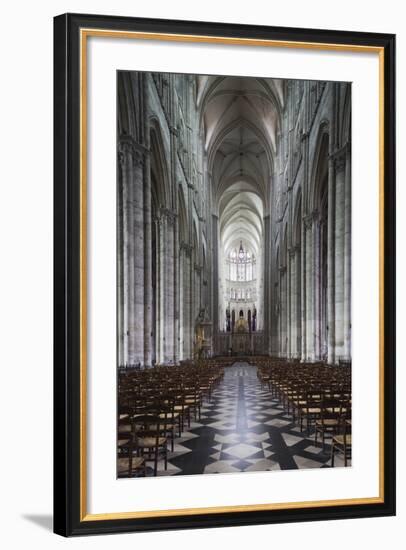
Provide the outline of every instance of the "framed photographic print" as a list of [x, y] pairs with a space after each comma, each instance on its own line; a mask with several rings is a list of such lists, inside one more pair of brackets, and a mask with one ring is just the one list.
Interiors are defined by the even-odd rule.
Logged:
[[67, 14], [54, 18], [55, 104], [54, 196], [55, 202], [54, 421], [54, 531], [64, 536], [118, 532], [222, 526], [393, 515], [395, 511], [395, 41], [394, 35]]

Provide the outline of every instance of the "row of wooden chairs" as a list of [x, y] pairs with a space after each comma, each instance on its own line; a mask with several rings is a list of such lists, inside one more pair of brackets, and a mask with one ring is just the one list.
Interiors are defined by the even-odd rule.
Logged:
[[169, 443], [173, 452], [176, 435], [180, 438], [186, 424], [190, 427], [192, 414], [196, 421], [200, 418], [202, 405], [205, 399], [210, 400], [213, 392], [222, 379], [224, 372], [222, 365], [212, 361], [172, 366], [161, 366], [141, 371], [133, 369], [119, 373], [118, 394], [118, 456], [119, 468], [124, 462], [128, 467], [121, 468], [121, 475], [128, 477], [147, 474], [146, 462], [153, 461], [153, 476], [158, 474], [158, 464], [162, 459], [165, 470], [167, 469]]
[[261, 385], [269, 390], [272, 398], [277, 399], [287, 415], [291, 415], [294, 422], [298, 423], [301, 431], [306, 427], [307, 435], [314, 431], [315, 445], [318, 445], [319, 437], [324, 451], [327, 437], [331, 442], [331, 465], [334, 466], [334, 458], [336, 453], [342, 453], [344, 457], [344, 463], [346, 467], [351, 454], [351, 365], [330, 366], [323, 363], [309, 363], [289, 362], [276, 359], [260, 366], [257, 372]]

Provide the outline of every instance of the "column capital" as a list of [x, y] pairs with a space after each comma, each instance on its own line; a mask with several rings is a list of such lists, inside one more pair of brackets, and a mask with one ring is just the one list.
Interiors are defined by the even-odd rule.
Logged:
[[184, 251], [184, 252], [189, 258], [191, 255], [193, 250], [193, 246], [183, 241], [180, 244], [180, 249]]
[[346, 158], [348, 150], [348, 141], [345, 145], [339, 148], [332, 152], [329, 156], [329, 161], [333, 162], [335, 168], [337, 172], [341, 171], [345, 168]]
[[344, 154], [335, 160], [335, 164], [336, 172], [341, 172], [345, 169], [346, 161], [346, 153], [347, 155], [346, 151]]
[[297, 245], [295, 245], [288, 248], [288, 251], [290, 258], [294, 258], [296, 254], [296, 253], [300, 252], [300, 247]]
[[161, 208], [161, 216], [166, 218], [167, 221], [172, 225], [174, 224], [177, 218], [177, 213], [174, 211], [170, 209], [166, 208]]
[[309, 230], [312, 228], [313, 222], [313, 218], [312, 214], [308, 214], [308, 215], [303, 216], [303, 222], [305, 230]]
[[310, 230], [313, 226], [316, 223], [320, 221], [320, 214], [318, 210], [314, 210], [310, 213], [304, 216], [303, 215], [303, 220], [304, 226], [306, 230]]
[[314, 210], [313, 210], [311, 214], [314, 223], [320, 221], [320, 212], [316, 209]]
[[123, 165], [129, 157], [131, 159], [134, 166], [144, 165], [145, 161], [145, 156], [149, 154], [149, 150], [141, 144], [136, 142], [133, 137], [122, 133], [118, 140], [118, 147], [117, 145], [119, 162]]

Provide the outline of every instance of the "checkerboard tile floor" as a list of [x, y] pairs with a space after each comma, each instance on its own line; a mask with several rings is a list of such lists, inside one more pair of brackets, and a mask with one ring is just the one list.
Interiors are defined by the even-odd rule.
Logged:
[[[182, 437], [175, 440], [174, 452], [168, 452], [168, 469], [164, 471], [163, 462], [159, 464], [158, 475], [179, 475], [208, 474], [299, 469], [330, 467], [330, 445], [326, 444], [324, 450], [314, 444], [314, 436], [307, 437], [306, 431], [302, 433], [291, 417], [286, 415], [277, 400], [271, 398], [268, 390], [262, 389], [257, 376], [257, 368], [244, 363], [237, 363], [226, 369], [223, 381], [213, 393], [211, 402], [204, 402], [199, 420], [191, 422], [191, 426], [182, 433]], [[343, 466], [343, 460], [336, 454], [335, 467]]]

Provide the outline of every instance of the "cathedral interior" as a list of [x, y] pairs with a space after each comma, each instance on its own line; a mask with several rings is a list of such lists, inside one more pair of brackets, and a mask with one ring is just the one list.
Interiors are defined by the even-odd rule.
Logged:
[[255, 471], [351, 465], [351, 87], [350, 83], [118, 71], [117, 76], [117, 265], [118, 475], [126, 477]]

